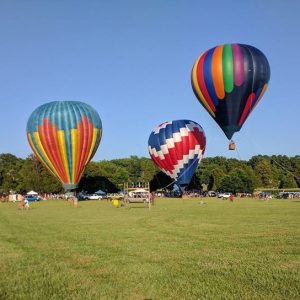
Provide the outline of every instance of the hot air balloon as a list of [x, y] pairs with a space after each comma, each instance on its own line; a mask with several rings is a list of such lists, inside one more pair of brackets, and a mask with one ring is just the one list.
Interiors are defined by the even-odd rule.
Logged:
[[[208, 50], [198, 57], [192, 69], [192, 86], [195, 94], [202, 105], [214, 119], [224, 132], [228, 139], [231, 139], [234, 133], [240, 130], [249, 115], [258, 103], [262, 97], [267, 88], [270, 77], [270, 67], [267, 59], [261, 51], [252, 46], [241, 44], [223, 44]], [[232, 150], [235, 147], [231, 146]]]
[[31, 115], [27, 124], [27, 137], [30, 145], [37, 158], [46, 166], [48, 170], [62, 182], [63, 187], [67, 190], [71, 190], [76, 189], [82, 175], [85, 167], [94, 155], [99, 145], [102, 134], [102, 125], [101, 120], [97, 112], [89, 105], [82, 102], [74, 101], [55, 101], [39, 106]]
[[204, 154], [206, 143], [205, 133], [200, 125], [193, 121], [187, 120], [177, 120], [163, 123], [154, 129], [151, 133], [148, 142], [148, 150], [151, 157], [155, 164], [166, 174], [173, 179], [177, 186], [184, 190], [189, 183], [196, 169]]

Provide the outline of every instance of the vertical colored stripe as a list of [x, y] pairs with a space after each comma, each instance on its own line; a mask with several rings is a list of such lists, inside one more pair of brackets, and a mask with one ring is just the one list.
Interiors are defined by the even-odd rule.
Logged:
[[85, 154], [87, 150], [88, 145], [89, 131], [88, 121], [86, 117], [84, 115], [81, 120], [82, 132], [83, 133], [82, 138], [81, 151], [80, 155], [79, 160], [77, 163], [78, 165], [77, 169], [78, 171], [76, 176], [79, 177], [83, 169], [85, 161], [84, 163], [84, 160]]
[[55, 152], [55, 143], [53, 139], [52, 134], [51, 125], [48, 118], [43, 119], [43, 125], [39, 126], [39, 136], [40, 134], [42, 144], [48, 157], [62, 181], [63, 183], [64, 181], [63, 171], [59, 163], [59, 161], [56, 153]]
[[268, 86], [268, 85], [269, 84], [265, 83], [259, 96], [257, 101], [255, 105], [260, 101], [264, 94]]
[[210, 97], [212, 100], [215, 106], [217, 106], [219, 102], [219, 101], [216, 94], [213, 82], [212, 73], [212, 59], [215, 48], [213, 48], [209, 50], [208, 49], [207, 54], [204, 60], [203, 68], [205, 85]]
[[74, 183], [76, 179], [76, 174], [77, 156], [78, 141], [77, 137], [78, 137], [77, 133], [77, 129], [71, 129], [71, 135], [72, 153], [72, 183]]
[[34, 141], [33, 141], [30, 133], [28, 133], [27, 136], [29, 143], [34, 153], [37, 157], [41, 163], [43, 163], [48, 170], [49, 171], [57, 178], [59, 179], [59, 178], [56, 173], [55, 174], [51, 168], [50, 168], [48, 164], [39, 153], [38, 149], [35, 146]]
[[244, 61], [244, 55], [241, 48], [238, 44], [232, 44], [233, 59], [234, 75], [234, 83], [236, 86], [240, 86], [243, 84], [245, 76]]
[[68, 182], [67, 174], [64, 168], [61, 154], [57, 135], [57, 129], [55, 125], [50, 125], [51, 133], [51, 138], [53, 142], [53, 147], [55, 156], [57, 160], [62, 174], [62, 178], [64, 182], [64, 183]]
[[87, 118], [88, 126], [89, 130], [88, 131], [88, 136], [87, 147], [84, 153], [84, 159], [82, 167], [81, 173], [83, 172], [83, 168], [84, 168], [88, 161], [88, 156], [91, 148], [93, 137], [93, 125], [92, 123], [88, 121], [88, 119]]
[[255, 99], [255, 93], [251, 93], [248, 98], [242, 114], [238, 125], [241, 126], [242, 126], [242, 125], [246, 119], [247, 116], [249, 115], [253, 100]]
[[233, 62], [232, 49], [230, 44], [225, 44], [223, 50], [222, 61], [223, 73], [224, 87], [226, 92], [228, 93], [232, 92], [232, 91], [234, 87], [233, 68]]
[[69, 167], [68, 169], [67, 155], [65, 139], [65, 134], [64, 130], [58, 130], [57, 132], [59, 147], [62, 160], [66, 176], [67, 176], [67, 182], [70, 183], [71, 181]]
[[78, 149], [76, 161], [76, 169], [75, 180], [77, 181], [79, 177], [80, 171], [80, 160], [82, 152], [83, 140], [83, 128], [81, 120], [77, 123], [77, 127], [78, 141]]
[[61, 179], [58, 173], [55, 169], [46, 152], [43, 146], [38, 132], [34, 132], [34, 139], [39, 149], [39, 150], [42, 154], [44, 159], [42, 160], [45, 161], [46, 161], [49, 166], [54, 174], [60, 179]]
[[200, 101], [212, 116], [215, 117], [215, 113], [214, 113], [216, 110], [214, 105], [206, 89], [204, 80], [203, 67], [203, 62], [206, 54], [205, 53], [199, 57], [195, 63], [192, 72], [192, 78], [193, 86], [195, 90], [197, 96]]
[[87, 162], [88, 163], [91, 159], [92, 153], [95, 146], [96, 141], [98, 133], [98, 129], [97, 128], [93, 128], [93, 135], [91, 147], [88, 155]]
[[212, 58], [212, 74], [213, 82], [215, 90], [217, 96], [220, 100], [224, 98], [225, 96], [222, 67], [222, 59], [223, 45], [216, 47]]

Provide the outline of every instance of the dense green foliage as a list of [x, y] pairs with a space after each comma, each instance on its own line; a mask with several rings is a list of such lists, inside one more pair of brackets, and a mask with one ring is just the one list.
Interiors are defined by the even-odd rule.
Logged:
[[[201, 163], [192, 179], [189, 189], [209, 190], [252, 193], [255, 188], [295, 188], [300, 187], [300, 156], [291, 157], [283, 156], [265, 156], [259, 155], [252, 157], [249, 161], [245, 161], [234, 159], [228, 159], [224, 157], [204, 158]], [[124, 182], [133, 181], [150, 181], [152, 190], [156, 190], [164, 187], [172, 182], [167, 176], [158, 170], [150, 159], [142, 157], [132, 156], [130, 158], [116, 159], [108, 161], [90, 162], [87, 167], [80, 183], [79, 190], [84, 190], [90, 192], [94, 192], [99, 189], [109, 192], [115, 192], [122, 189]], [[0, 192], [8, 193], [10, 189], [21, 192], [32, 190], [45, 193], [62, 192], [61, 184], [54, 178], [48, 172], [33, 155], [25, 159], [21, 159], [9, 154], [0, 154]]]
[[300, 299], [300, 272], [299, 265], [300, 233], [300, 202], [288, 200], [277, 200], [263, 201], [248, 199], [237, 199], [232, 203], [228, 201], [206, 198], [204, 206], [199, 204], [199, 199], [158, 199], [154, 207], [149, 210], [137, 204], [130, 209], [114, 208], [108, 201], [92, 201], [80, 202], [78, 208], [73, 208], [67, 201], [44, 201], [31, 204], [31, 210], [21, 212], [14, 203], [0, 203], [0, 271], [0, 299], [12, 300], [29, 299], [166, 299]]

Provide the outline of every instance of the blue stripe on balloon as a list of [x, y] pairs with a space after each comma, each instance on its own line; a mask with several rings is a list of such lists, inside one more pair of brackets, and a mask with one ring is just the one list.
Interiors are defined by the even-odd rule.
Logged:
[[184, 164], [183, 168], [181, 168], [179, 173], [177, 176], [178, 180], [177, 178], [176, 182], [179, 186], [183, 186], [189, 184], [196, 169], [198, 165], [199, 158], [197, 153], [193, 158], [188, 161], [188, 163]]
[[[56, 101], [47, 103], [37, 108], [32, 114], [28, 122], [27, 127], [27, 131], [32, 132], [37, 131], [38, 125], [42, 124], [44, 118], [50, 118], [50, 123], [57, 125], [58, 130], [65, 130], [71, 128], [76, 128], [77, 124], [74, 118], [69, 121], [72, 122], [68, 124], [65, 122], [59, 122], [59, 120], [66, 118], [71, 114], [72, 116], [72, 107], [75, 108], [79, 116], [85, 115], [89, 121], [93, 123], [94, 128], [102, 129], [102, 124], [99, 116], [97, 112], [90, 106], [84, 103], [77, 101]], [[42, 114], [43, 118], [36, 118]]]
[[172, 124], [168, 124], [165, 129], [166, 140], [167, 139], [171, 139], [173, 136]]
[[156, 133], [152, 132], [149, 138], [148, 144], [152, 147], [150, 148], [155, 148], [157, 152], [158, 151], [160, 150], [159, 135], [160, 134], [154, 134]]
[[212, 59], [214, 51], [216, 47], [214, 48], [213, 48], [208, 51], [206, 56], [204, 60], [204, 66], [203, 64], [204, 72], [204, 79], [207, 90], [210, 96], [213, 101], [214, 105], [217, 106], [219, 102], [219, 101], [215, 92], [212, 75]]
[[256, 92], [254, 100], [252, 101], [251, 108], [249, 111], [249, 113], [250, 113], [252, 109], [253, 109], [257, 102], [260, 95], [262, 91], [262, 90], [261, 86]]

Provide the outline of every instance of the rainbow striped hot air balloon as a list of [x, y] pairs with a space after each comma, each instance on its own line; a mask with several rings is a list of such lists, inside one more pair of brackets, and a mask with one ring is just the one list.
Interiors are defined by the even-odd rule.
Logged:
[[201, 126], [195, 122], [190, 120], [177, 120], [175, 121], [170, 121], [162, 123], [151, 132], [148, 142], [148, 150], [151, 157], [155, 164], [166, 174], [173, 179], [177, 186], [183, 190], [190, 182], [194, 173], [204, 154], [206, 143], [206, 139], [205, 134]]
[[66, 190], [76, 189], [82, 175], [85, 167], [94, 155], [100, 143], [102, 132], [102, 125], [101, 120], [97, 112], [89, 105], [82, 102], [72, 101], [54, 101], [43, 105], [37, 108], [31, 115], [27, 124], [27, 137], [30, 145], [33, 151], [38, 158], [47, 168], [52, 173], [62, 182], [63, 186]]
[[261, 51], [252, 46], [241, 44], [225, 44], [210, 49], [203, 53], [196, 61], [192, 70], [192, 85], [195, 95], [203, 106], [214, 119], [224, 132], [228, 139], [231, 139], [234, 133], [239, 131], [247, 118], [262, 97], [267, 88], [270, 77], [270, 67], [267, 59]]

